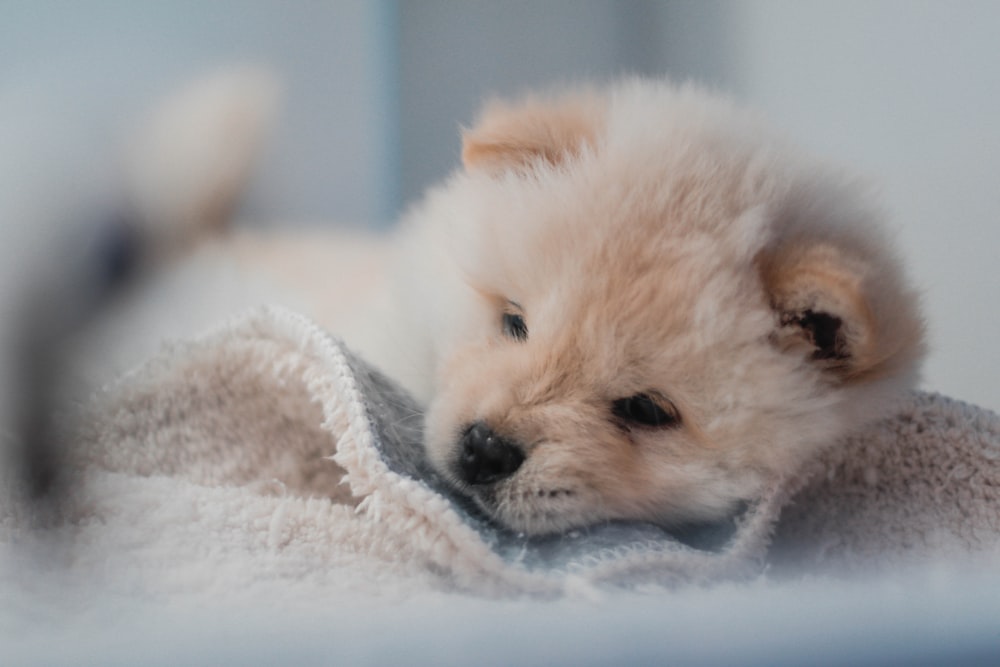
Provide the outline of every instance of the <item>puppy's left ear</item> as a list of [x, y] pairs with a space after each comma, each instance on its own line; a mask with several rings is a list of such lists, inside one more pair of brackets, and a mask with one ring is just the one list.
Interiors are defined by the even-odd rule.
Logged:
[[923, 328], [913, 293], [904, 287], [887, 257], [888, 266], [874, 266], [874, 259], [827, 242], [791, 243], [767, 253], [761, 262], [761, 275], [777, 319], [778, 328], [774, 338], [780, 347], [789, 351], [798, 350], [837, 382], [848, 382], [875, 378], [902, 370], [921, 354]]
[[517, 104], [494, 102], [486, 106], [474, 127], [463, 132], [462, 160], [468, 170], [483, 169], [493, 172], [524, 169], [539, 163], [556, 165], [580, 153], [586, 146], [594, 144], [604, 118], [603, 101], [595, 91], [585, 91], [552, 99], [530, 98]]

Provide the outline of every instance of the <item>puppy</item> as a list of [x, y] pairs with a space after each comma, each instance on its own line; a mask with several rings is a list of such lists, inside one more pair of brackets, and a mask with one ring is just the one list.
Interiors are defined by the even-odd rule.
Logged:
[[767, 133], [754, 117], [725, 100], [695, 88], [634, 79], [606, 89], [490, 104], [463, 138], [463, 167], [410, 213], [399, 235], [390, 310], [407, 339], [408, 354], [365, 349], [374, 362], [408, 384], [427, 404], [426, 449], [435, 467], [502, 525], [527, 534], [550, 533], [604, 520], [639, 519], [670, 525], [718, 519], [826, 446], [884, 413], [894, 396], [914, 385], [924, 346], [919, 306], [865, 190], [844, 175], [798, 154]]
[[[286, 303], [306, 310], [426, 405], [426, 451], [434, 466], [496, 521], [514, 531], [540, 535], [607, 520], [634, 519], [673, 525], [724, 518], [776, 478], [789, 474], [819, 450], [886, 412], [895, 396], [915, 384], [924, 347], [918, 304], [866, 191], [852, 179], [785, 146], [745, 110], [696, 88], [635, 79], [609, 87], [488, 105], [463, 140], [463, 167], [407, 214], [391, 241], [323, 234], [303, 239], [232, 233], [211, 249], [274, 279], [295, 296]], [[199, 187], [183, 210], [218, 210], [200, 201], [215, 189]], [[169, 127], [213, 126], [184, 122]]]

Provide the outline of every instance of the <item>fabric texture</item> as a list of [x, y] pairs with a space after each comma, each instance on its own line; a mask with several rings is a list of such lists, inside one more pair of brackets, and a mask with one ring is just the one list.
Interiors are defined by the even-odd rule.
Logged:
[[0, 551], [8, 562], [34, 558], [33, 543], [60, 544], [76, 576], [97, 577], [137, 596], [168, 596], [184, 593], [237, 598], [272, 588], [316, 598], [348, 591], [463, 591], [487, 595], [537, 594], [549, 596], [626, 587], [633, 590], [751, 579], [762, 574], [887, 572], [906, 565], [961, 558], [995, 565], [1000, 549], [1000, 419], [990, 412], [933, 394], [917, 393], [902, 399], [892, 416], [830, 449], [807, 469], [779, 483], [727, 521], [671, 532], [649, 523], [618, 522], [532, 539], [499, 528], [448, 487], [429, 465], [420, 446], [422, 415], [410, 397], [309, 320], [288, 310], [261, 309], [198, 340], [173, 345], [99, 395], [71, 424], [73, 461], [72, 494], [41, 521], [7, 482], [0, 514]]

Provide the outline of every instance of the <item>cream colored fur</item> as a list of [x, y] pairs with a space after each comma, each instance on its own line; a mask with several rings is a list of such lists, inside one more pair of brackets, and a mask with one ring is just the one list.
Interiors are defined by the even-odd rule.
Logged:
[[[914, 294], [907, 287], [866, 192], [838, 172], [800, 156], [774, 138], [745, 111], [699, 90], [631, 80], [607, 90], [489, 107], [481, 124], [465, 133], [465, 167], [410, 214], [401, 242], [410, 252], [400, 285], [412, 319], [407, 332], [426, 332], [434, 382], [422, 396], [429, 404], [427, 446], [436, 466], [457, 481], [458, 438], [468, 424], [481, 420], [525, 449], [526, 461], [511, 477], [494, 485], [467, 487], [490, 514], [519, 531], [546, 532], [610, 518], [642, 518], [670, 522], [716, 518], [757, 493], [766, 480], [785, 473], [883, 411], [894, 395], [915, 381], [923, 331]], [[680, 427], [660, 429], [618, 424], [610, 412], [612, 400], [651, 391], [668, 398], [681, 413]], [[810, 310], [840, 318], [835, 354], [823, 359], [796, 317]], [[522, 307], [529, 334], [526, 341], [507, 340], [501, 333], [502, 309], [510, 300]]]
[[[311, 312], [428, 405], [426, 444], [433, 463], [495, 518], [518, 532], [547, 533], [606, 519], [633, 518], [671, 523], [716, 519], [886, 410], [895, 397], [916, 381], [924, 333], [918, 307], [867, 192], [852, 179], [785, 146], [745, 110], [696, 88], [633, 79], [609, 88], [489, 105], [480, 123], [464, 133], [463, 168], [409, 213], [389, 249], [365, 242], [363, 249], [296, 252], [285, 242], [238, 238], [221, 249], [245, 264], [260, 267], [314, 304]], [[526, 459], [511, 476], [491, 484], [467, 484], [460, 473], [463, 432], [481, 422], [522, 451]], [[640, 394], [652, 396], [680, 415], [679, 423], [659, 428], [623, 421], [612, 413], [613, 402]], [[525, 341], [503, 335], [503, 313], [516, 306], [529, 330]], [[359, 261], [372, 278], [358, 279]], [[319, 274], [304, 266], [309, 255]]]

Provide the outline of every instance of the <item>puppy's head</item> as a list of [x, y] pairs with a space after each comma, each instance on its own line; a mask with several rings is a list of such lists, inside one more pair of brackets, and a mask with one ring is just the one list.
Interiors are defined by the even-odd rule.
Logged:
[[767, 481], [790, 471], [817, 449], [880, 413], [892, 395], [913, 381], [922, 346], [922, 328], [914, 300], [862, 194], [834, 172], [791, 154], [729, 103], [694, 90], [633, 81], [616, 89], [490, 107], [464, 139], [464, 170], [431, 197], [422, 215], [441, 231], [462, 282], [452, 300], [428, 417], [427, 448], [433, 463], [504, 526], [528, 533], [545, 533], [608, 519], [646, 519], [668, 524], [717, 518], [758, 493]]

